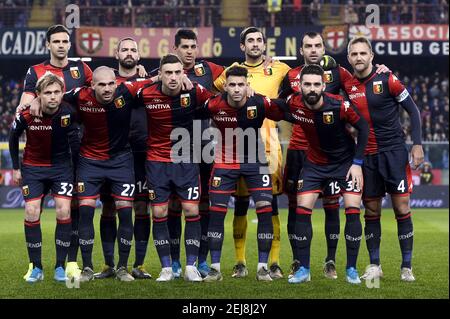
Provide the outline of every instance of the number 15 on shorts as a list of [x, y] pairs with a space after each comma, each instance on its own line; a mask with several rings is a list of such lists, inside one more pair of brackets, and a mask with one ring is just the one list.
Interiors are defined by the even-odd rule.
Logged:
[[199, 188], [198, 186], [196, 187], [192, 187], [188, 188], [188, 200], [198, 200], [200, 196]]

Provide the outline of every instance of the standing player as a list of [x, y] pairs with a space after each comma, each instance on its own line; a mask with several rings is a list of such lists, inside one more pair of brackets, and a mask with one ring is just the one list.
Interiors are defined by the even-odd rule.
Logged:
[[77, 188], [80, 202], [79, 206], [80, 212], [79, 240], [83, 261], [83, 270], [80, 277], [80, 281], [89, 281], [94, 279], [92, 259], [92, 251], [94, 243], [94, 227], [93, 222], [96, 198], [98, 198], [100, 188], [105, 181], [111, 183], [112, 192], [115, 199], [115, 205], [119, 212], [118, 244], [119, 248], [119, 259], [116, 277], [122, 281], [131, 281], [135, 279], [127, 272], [127, 264], [133, 236], [132, 209], [132, 202], [135, 188], [134, 181], [133, 161], [128, 142], [131, 113], [131, 107], [134, 102], [139, 86], [130, 82], [126, 82], [117, 86], [114, 71], [107, 67], [99, 67], [93, 72], [92, 88], [84, 87], [71, 90], [64, 95], [65, 100], [76, 107], [80, 121], [84, 126], [84, 133], [81, 143], [77, 174]]
[[[285, 98], [291, 94], [300, 91], [300, 74], [302, 70], [306, 65], [317, 64], [322, 64], [324, 71], [325, 92], [337, 95], [344, 89], [344, 83], [349, 80], [352, 76], [346, 69], [341, 66], [337, 65], [335, 60], [329, 56], [325, 56], [325, 48], [322, 36], [316, 32], [308, 32], [303, 35], [300, 48], [300, 54], [304, 57], [305, 64], [289, 70], [283, 81], [280, 94], [280, 98]], [[288, 196], [289, 206], [288, 222], [287, 227], [289, 240], [292, 248], [294, 244], [293, 236], [295, 225], [297, 201], [297, 183], [305, 158], [308, 147], [308, 142], [300, 125], [294, 124], [292, 128], [292, 133], [286, 156], [283, 187]], [[336, 261], [336, 251], [340, 233], [339, 202], [339, 196], [329, 194], [329, 188], [325, 188], [323, 196], [323, 206], [325, 213], [325, 234], [327, 242], [327, 253], [323, 270], [325, 277], [336, 280], [337, 276], [335, 261]], [[388, 70], [383, 64], [377, 68], [377, 73], [386, 72]], [[294, 263], [292, 269], [298, 268], [298, 264], [295, 261], [299, 259], [294, 255]], [[293, 248], [293, 252], [297, 251]]]
[[224, 220], [226, 215], [229, 198], [236, 189], [236, 184], [240, 177], [244, 178], [254, 200], [256, 204], [256, 212], [258, 220], [257, 232], [258, 248], [258, 255], [257, 280], [266, 281], [272, 281], [267, 265], [273, 237], [272, 210], [272, 184], [260, 130], [265, 119], [281, 120], [285, 115], [270, 100], [261, 95], [256, 95], [247, 99], [248, 83], [247, 79], [248, 69], [238, 66], [234, 66], [226, 70], [225, 94], [212, 98], [205, 104], [203, 112], [212, 118], [221, 134], [221, 139], [218, 143], [215, 160], [210, 182], [210, 194], [211, 202], [208, 232], [209, 245], [211, 256], [211, 269], [204, 281], [209, 282], [223, 280], [220, 270], [220, 263], [224, 234]]
[[[51, 73], [56, 75], [63, 79], [64, 83], [64, 92], [80, 86], [90, 85], [92, 77], [92, 71], [83, 61], [68, 61], [68, 53], [71, 47], [70, 38], [70, 34], [67, 28], [62, 25], [54, 25], [48, 28], [46, 35], [46, 45], [50, 54], [50, 59], [36, 65], [30, 67], [25, 77], [24, 88], [20, 101], [20, 105], [27, 105], [36, 97], [35, 90], [38, 80], [47, 73]], [[77, 202], [75, 198], [72, 202], [71, 214], [72, 224], [71, 244], [69, 250], [66, 272], [69, 277], [78, 276], [81, 272], [77, 263], [78, 241], [78, 228], [79, 214]], [[29, 272], [24, 276], [26, 277], [31, 273], [29, 268]]]
[[[213, 83], [220, 75], [223, 71], [224, 67], [203, 60], [197, 61], [198, 49], [197, 36], [194, 31], [187, 29], [181, 29], [176, 32], [175, 39], [174, 51], [183, 63], [184, 72], [191, 81], [198, 83], [209, 91], [213, 91]], [[198, 261], [198, 270], [204, 278], [209, 273], [209, 267], [206, 261], [208, 252], [208, 241], [207, 237], [208, 219], [209, 204], [208, 187], [212, 164], [203, 162], [203, 157], [199, 166], [200, 169], [201, 187], [204, 190], [201, 195], [199, 206], [201, 229], [201, 237]], [[181, 276], [180, 251], [181, 223], [181, 204], [176, 198], [172, 198], [169, 203], [168, 224], [170, 237], [172, 265], [173, 273], [176, 278]], [[209, 127], [210, 119], [201, 121], [201, 130], [202, 132]], [[206, 145], [210, 141], [202, 139], [202, 146]]]
[[[144, 87], [140, 93], [139, 97], [146, 110], [148, 127], [147, 154], [146, 168], [149, 197], [151, 201], [153, 225], [153, 238], [161, 262], [162, 270], [157, 281], [169, 281], [175, 278], [171, 265], [169, 234], [167, 223], [169, 197], [175, 193], [180, 199], [186, 220], [185, 233], [186, 266], [184, 277], [186, 281], [202, 281], [201, 276], [195, 266], [198, 256], [201, 234], [198, 204], [200, 199], [201, 189], [198, 164], [192, 160], [192, 132], [195, 107], [203, 104], [212, 94], [200, 85], [194, 83], [194, 88], [189, 91], [182, 91], [183, 65], [180, 59], [176, 55], [170, 54], [161, 59], [159, 70], [161, 81]], [[174, 129], [182, 130], [187, 134], [181, 138], [188, 138], [190, 142], [185, 146], [189, 148], [189, 152], [180, 154], [172, 149], [175, 144], [180, 143], [172, 133]]]
[[[320, 66], [312, 64], [303, 68], [300, 75], [300, 82], [301, 94], [296, 93], [288, 97], [287, 102], [295, 122], [301, 126], [309, 143], [308, 152], [297, 185], [298, 193], [295, 225], [293, 238], [295, 251], [294, 256], [298, 257], [299, 267], [295, 269], [293, 276], [288, 279], [289, 283], [298, 283], [310, 281], [310, 249], [313, 231], [311, 221], [312, 210], [316, 201], [325, 188], [331, 187], [331, 195], [342, 193], [344, 200], [346, 219], [345, 234], [347, 250], [347, 281], [354, 284], [360, 283], [356, 264], [362, 232], [362, 228], [360, 220], [361, 189], [363, 184], [362, 173], [363, 156], [368, 137], [368, 123], [354, 111], [340, 96], [323, 93], [325, 86], [323, 79], [324, 71]], [[346, 129], [346, 122], [358, 129], [358, 143], [356, 147], [353, 139]]]
[[[276, 61], [269, 67], [265, 67], [264, 62], [263, 54], [266, 48], [264, 35], [258, 28], [250, 27], [242, 31], [240, 37], [240, 48], [245, 54], [245, 62], [240, 64], [240, 66], [247, 68], [249, 73], [248, 80], [251, 87], [255, 92], [271, 98], [276, 98], [278, 95], [278, 91], [283, 79], [290, 68], [284, 63]], [[270, 274], [273, 279], [282, 278], [283, 274], [279, 265], [280, 243], [280, 223], [278, 213], [277, 196], [282, 193], [282, 177], [281, 173], [282, 153], [275, 122], [269, 119], [265, 119], [263, 124], [262, 137], [265, 144], [265, 148], [272, 179], [273, 196], [272, 205], [272, 216], [274, 235], [269, 258]], [[237, 263], [234, 268], [232, 277], [238, 278], [247, 276], [248, 272], [246, 267], [245, 248], [247, 224], [247, 212], [249, 204], [249, 195], [245, 183], [242, 178], [237, 186], [235, 210], [235, 214], [233, 222], [233, 234], [235, 245]], [[224, 71], [219, 78], [214, 82], [215, 88], [222, 90], [227, 79]]]
[[420, 115], [417, 107], [406, 89], [396, 76], [391, 73], [385, 74], [377, 74], [374, 70], [372, 63], [374, 56], [370, 41], [363, 37], [358, 37], [351, 40], [348, 46], [348, 60], [354, 71], [354, 77], [344, 85], [350, 100], [358, 109], [361, 115], [368, 121], [370, 128], [369, 142], [366, 149], [363, 170], [365, 182], [363, 193], [363, 200], [365, 208], [365, 230], [366, 242], [370, 258], [370, 264], [362, 278], [367, 279], [378, 278], [383, 276], [380, 261], [379, 252], [381, 236], [381, 202], [387, 191], [391, 197], [398, 228], [398, 236], [402, 255], [401, 274], [401, 281], [415, 281], [411, 264], [413, 245], [413, 226], [409, 202], [412, 189], [411, 169], [403, 131], [399, 119], [399, 104], [407, 111], [411, 119], [413, 146], [411, 152], [412, 163], [416, 169], [424, 160], [424, 155], [421, 143], [421, 131]]
[[[130, 134], [129, 139], [134, 161], [134, 170], [136, 186], [133, 204], [135, 212], [134, 228], [135, 248], [135, 260], [131, 274], [136, 279], [150, 279], [151, 275], [146, 271], [143, 265], [147, 249], [150, 232], [150, 216], [148, 210], [148, 194], [145, 173], [145, 161], [147, 133], [147, 127], [145, 110], [142, 108], [133, 108], [131, 115]], [[105, 266], [102, 272], [94, 274], [96, 279], [103, 279], [115, 276], [114, 261], [115, 242], [117, 237], [116, 210], [113, 197], [111, 195], [111, 188], [109, 184], [105, 184], [101, 191], [102, 211], [100, 222], [100, 230], [103, 252], [105, 260]], [[119, 68], [115, 71], [117, 84], [120, 84], [127, 81], [137, 81], [136, 85], [150, 82], [139, 77], [137, 67], [140, 57], [137, 44], [133, 38], [124, 38], [118, 42], [116, 57], [119, 63]]]
[[[64, 267], [71, 240], [72, 229], [70, 211], [73, 186], [73, 180], [72, 155], [77, 155], [79, 146], [78, 127], [75, 123], [75, 111], [66, 103], [61, 103], [64, 90], [64, 81], [53, 74], [45, 74], [37, 83], [35, 91], [41, 102], [43, 114], [42, 118], [32, 116], [28, 109], [18, 113], [12, 127], [9, 144], [14, 170], [14, 181], [22, 186], [22, 190], [25, 201], [25, 220], [24, 225], [27, 248], [32, 270], [26, 281], [32, 283], [44, 279], [43, 268], [41, 258], [42, 236], [40, 223], [41, 205], [44, 197], [51, 189], [55, 202], [57, 223], [55, 232], [56, 260], [54, 279], [62, 283], [67, 279]], [[25, 130], [27, 139], [22, 165], [19, 167], [19, 138]]]

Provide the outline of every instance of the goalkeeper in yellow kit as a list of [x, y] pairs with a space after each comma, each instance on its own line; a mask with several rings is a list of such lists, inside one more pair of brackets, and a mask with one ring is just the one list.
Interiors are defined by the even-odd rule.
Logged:
[[[279, 88], [290, 67], [286, 64], [279, 61], [275, 61], [265, 68], [264, 61], [264, 54], [266, 47], [265, 37], [259, 29], [254, 27], [248, 27], [241, 32], [240, 39], [240, 48], [245, 54], [245, 62], [238, 64], [248, 69], [248, 79], [250, 86], [255, 92], [271, 98], [277, 98]], [[272, 218], [274, 234], [269, 260], [270, 270], [270, 276], [274, 279], [278, 279], [283, 277], [282, 271], [279, 265], [280, 245], [280, 223], [278, 214], [277, 195], [282, 194], [282, 177], [281, 173], [282, 157], [281, 147], [276, 128], [276, 122], [265, 118], [261, 131], [261, 133], [266, 149], [266, 153], [271, 173], [273, 189], [273, 200], [272, 204], [273, 214]], [[233, 234], [235, 246], [237, 263], [234, 267], [232, 276], [237, 278], [247, 276], [245, 247], [247, 226], [247, 212], [249, 204], [249, 193], [243, 178], [239, 182], [236, 193], [235, 213], [233, 223]], [[218, 90], [223, 91], [223, 86], [226, 80], [225, 71], [215, 80], [214, 85]]]

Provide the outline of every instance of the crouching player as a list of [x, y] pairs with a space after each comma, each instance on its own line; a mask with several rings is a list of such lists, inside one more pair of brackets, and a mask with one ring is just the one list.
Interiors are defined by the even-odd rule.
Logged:
[[[69, 104], [61, 103], [64, 91], [64, 82], [54, 74], [49, 74], [42, 77], [36, 84], [36, 93], [41, 102], [43, 114], [41, 118], [32, 116], [28, 108], [18, 113], [12, 127], [10, 135], [9, 146], [14, 168], [14, 181], [22, 186], [22, 190], [25, 201], [25, 217], [24, 226], [26, 243], [32, 270], [31, 274], [26, 278], [27, 282], [33, 283], [44, 279], [43, 267], [41, 259], [42, 233], [40, 223], [41, 206], [44, 196], [51, 190], [55, 200], [57, 225], [55, 231], [56, 259], [54, 279], [60, 282], [66, 282], [65, 262], [70, 245], [72, 228], [70, 213], [73, 188], [73, 166], [71, 154], [77, 154], [79, 146], [78, 133], [78, 126], [75, 122], [75, 111]], [[22, 165], [19, 165], [19, 137], [26, 130], [26, 143]]]
[[[298, 256], [299, 260], [294, 262], [294, 274], [288, 281], [292, 283], [298, 283], [310, 281], [310, 249], [313, 232], [311, 220], [312, 210], [320, 193], [324, 193], [325, 187], [329, 187], [332, 195], [343, 194], [346, 218], [345, 232], [347, 255], [346, 277], [348, 282], [355, 284], [360, 283], [356, 265], [362, 233], [362, 227], [360, 218], [361, 191], [363, 182], [362, 169], [364, 150], [368, 140], [368, 123], [354, 111], [352, 107], [339, 96], [324, 93], [325, 87], [323, 80], [324, 71], [319, 65], [307, 65], [302, 69], [300, 77], [300, 85], [301, 93], [290, 95], [287, 101], [294, 123], [301, 125], [309, 144], [307, 156], [297, 185], [298, 189], [295, 230], [294, 237], [294, 256]], [[346, 122], [358, 129], [357, 146], [346, 128]]]

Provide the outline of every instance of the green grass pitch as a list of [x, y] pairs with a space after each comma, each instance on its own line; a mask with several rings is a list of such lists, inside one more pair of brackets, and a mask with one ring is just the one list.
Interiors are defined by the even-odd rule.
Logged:
[[[312, 243], [311, 271], [312, 281], [305, 284], [292, 285], [287, 283], [287, 275], [291, 261], [291, 253], [286, 233], [287, 211], [281, 209], [282, 234], [281, 265], [285, 273], [285, 278], [274, 282], [257, 282], [255, 278], [256, 268], [256, 223], [252, 222], [255, 217], [254, 211], [250, 211], [247, 245], [247, 260], [249, 268], [249, 276], [244, 279], [231, 279], [234, 256], [231, 227], [232, 223], [232, 211], [230, 210], [226, 219], [225, 241], [222, 262], [223, 281], [216, 283], [191, 283], [178, 280], [167, 283], [157, 283], [154, 279], [124, 283], [111, 279], [82, 283], [80, 289], [68, 289], [65, 285], [53, 281], [55, 215], [53, 210], [45, 211], [42, 217], [44, 281], [33, 285], [28, 284], [21, 278], [27, 269], [28, 259], [24, 242], [23, 223], [23, 210], [0, 210], [0, 253], [1, 277], [0, 298], [109, 298], [179, 298], [183, 299], [204, 298], [232, 298], [236, 300], [243, 298], [278, 298], [285, 299], [300, 298], [376, 298], [449, 298], [449, 210], [422, 209], [413, 211], [413, 218], [415, 233], [413, 268], [416, 278], [415, 283], [405, 283], [400, 281], [399, 267], [401, 259], [394, 216], [392, 210], [384, 210], [382, 220], [381, 261], [385, 275], [378, 288], [368, 289], [364, 282], [358, 286], [351, 285], [345, 282], [344, 270], [345, 264], [345, 243], [342, 237], [345, 218], [341, 209], [341, 238], [338, 248], [337, 265], [339, 278], [334, 281], [325, 278], [322, 274], [322, 263], [325, 256], [326, 246], [323, 229], [324, 215], [322, 210], [315, 210], [313, 217], [314, 236]], [[97, 210], [95, 223], [96, 233], [94, 252], [94, 261], [95, 271], [100, 271], [103, 262], [99, 232], [99, 211]], [[158, 275], [160, 266], [154, 245], [150, 243], [145, 265], [155, 279]], [[358, 262], [358, 268], [361, 275], [369, 262], [365, 242], [362, 242]], [[134, 246], [129, 263], [134, 262]]]

